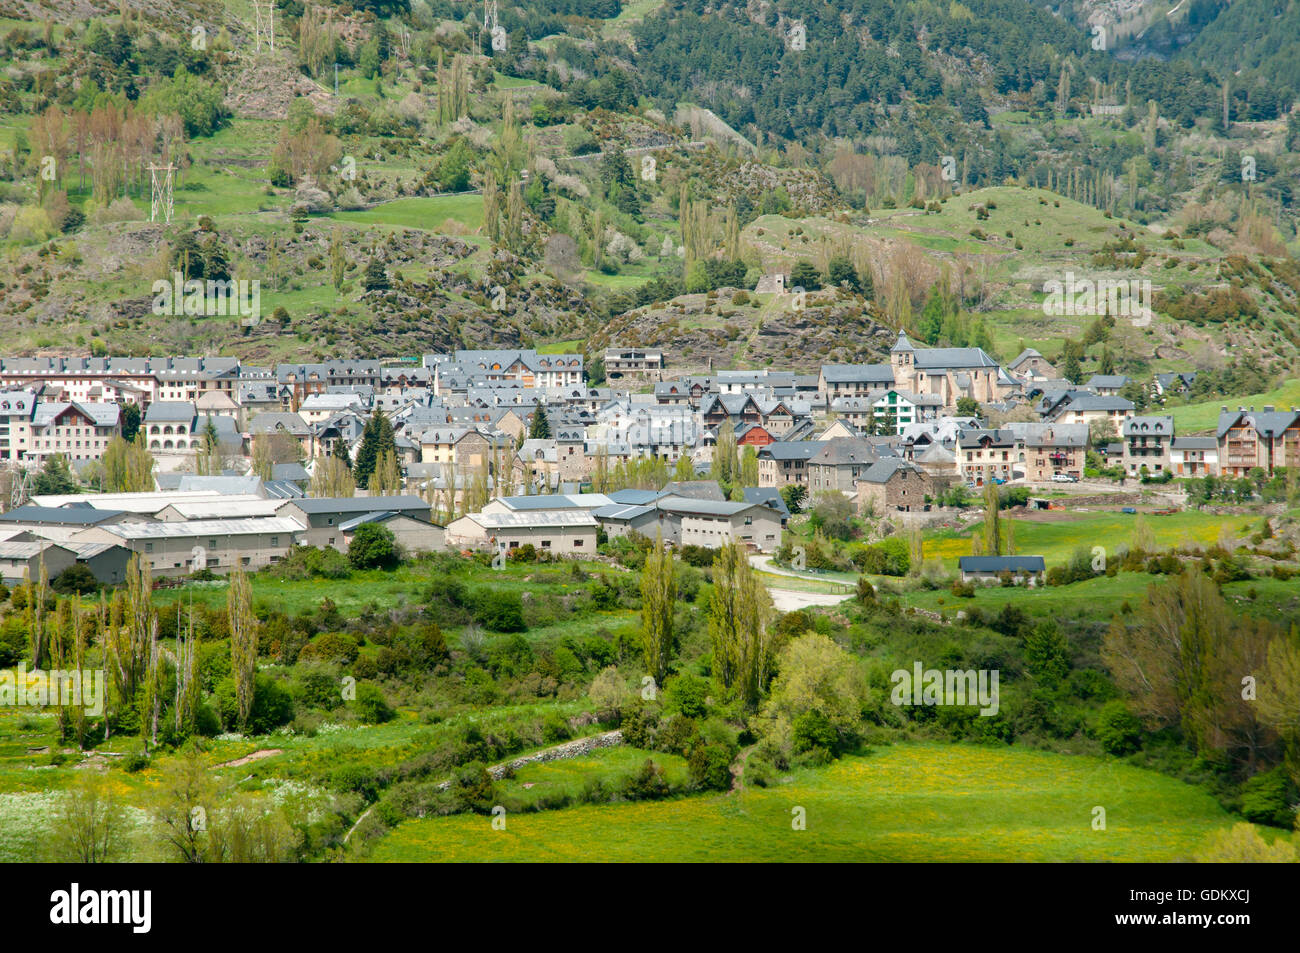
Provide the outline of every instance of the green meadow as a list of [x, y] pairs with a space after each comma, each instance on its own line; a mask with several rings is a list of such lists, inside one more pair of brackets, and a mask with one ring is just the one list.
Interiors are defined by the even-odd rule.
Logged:
[[[1132, 546], [1137, 515], [1110, 511], [1087, 512], [1076, 511], [1052, 515], [1052, 520], [1004, 519], [1012, 528], [1016, 553], [1023, 555], [1043, 555], [1048, 567], [1066, 563], [1077, 549], [1101, 545], [1111, 552], [1122, 546]], [[1158, 549], [1194, 544], [1207, 547], [1218, 541], [1225, 532], [1235, 537], [1247, 535], [1260, 523], [1258, 517], [1224, 515], [1188, 510], [1166, 515], [1146, 514], [1142, 515]], [[957, 558], [971, 554], [971, 535], [982, 532], [983, 522], [963, 531], [943, 530], [925, 539], [925, 558], [939, 558], [946, 567], [955, 570]]]
[[347, 211], [332, 213], [327, 217], [350, 223], [387, 225], [436, 231], [449, 219], [471, 231], [481, 228], [483, 223], [482, 197], [476, 194], [457, 194], [428, 197], [401, 198], [364, 211]]
[[[797, 770], [768, 788], [747, 787], [744, 792], [509, 815], [504, 830], [495, 830], [489, 817], [467, 815], [406, 821], [378, 842], [372, 861], [588, 861], [592, 862], [763, 861], [1050, 861], [1135, 862], [1190, 860], [1211, 833], [1233, 823], [1209, 794], [1188, 784], [1114, 760], [1020, 748], [900, 743], [821, 768]], [[1098, 806], [1105, 809], [1105, 830], [1093, 829]], [[807, 827], [793, 829], [801, 809]]]
[[1174, 407], [1166, 411], [1174, 417], [1176, 433], [1214, 432], [1221, 408], [1227, 406], [1232, 410], [1242, 407], [1253, 407], [1258, 410], [1270, 405], [1283, 410], [1300, 404], [1300, 378], [1291, 378], [1275, 389], [1267, 392], [1230, 398], [1221, 398], [1200, 403]]

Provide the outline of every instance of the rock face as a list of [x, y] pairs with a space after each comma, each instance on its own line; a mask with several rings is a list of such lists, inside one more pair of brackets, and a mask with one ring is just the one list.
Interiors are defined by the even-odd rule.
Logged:
[[251, 59], [235, 69], [229, 80], [226, 105], [236, 117], [271, 120], [283, 120], [287, 118], [290, 103], [296, 98], [303, 97], [308, 99], [317, 113], [332, 115], [335, 110], [335, 100], [331, 94], [296, 70], [287, 58], [280, 58], [278, 49], [275, 59], [264, 56], [255, 60]]
[[780, 366], [814, 374], [824, 363], [870, 363], [885, 360], [897, 333], [877, 321], [874, 313], [863, 308], [860, 299], [838, 299], [832, 292], [811, 293], [803, 310], [793, 310], [794, 296], [787, 294], [773, 298], [762, 308], [733, 303], [735, 289], [720, 289], [711, 300], [703, 295], [688, 295], [621, 314], [595, 334], [587, 347], [592, 354], [607, 346], [652, 347], [663, 349], [670, 376], [708, 373], [725, 368]]

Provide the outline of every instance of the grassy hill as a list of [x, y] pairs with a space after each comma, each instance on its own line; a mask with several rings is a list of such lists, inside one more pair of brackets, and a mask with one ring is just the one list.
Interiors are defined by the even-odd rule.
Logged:
[[[1189, 860], [1212, 832], [1230, 825], [1230, 818], [1208, 794], [1186, 784], [1117, 761], [1017, 748], [898, 744], [821, 769], [799, 769], [770, 788], [749, 787], [737, 794], [685, 798], [666, 802], [576, 808], [508, 817], [506, 831], [493, 830], [490, 817], [466, 816], [406, 821], [378, 843], [373, 861], [588, 861], [592, 862], [765, 861], [890, 861], [913, 862], [1069, 861], [1151, 862]], [[792, 808], [806, 810], [807, 830], [791, 830]], [[1093, 809], [1106, 808], [1106, 831], [1092, 830]]]
[[1286, 380], [1283, 385], [1267, 392], [1238, 396], [1175, 407], [1166, 411], [1174, 417], [1177, 433], [1209, 433], [1215, 430], [1220, 412], [1223, 405], [1234, 411], [1239, 407], [1253, 407], [1258, 410], [1270, 405], [1280, 409], [1300, 406], [1300, 378]]

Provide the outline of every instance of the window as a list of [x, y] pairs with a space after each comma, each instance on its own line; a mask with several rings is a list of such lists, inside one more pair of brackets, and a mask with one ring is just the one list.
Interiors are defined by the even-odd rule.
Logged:
[[574, 548], [582, 548], [584, 545], [584, 540], [579, 538], [573, 541]]
[[145, 545], [145, 553], [153, 553], [153, 543], [148, 541]]
[[542, 540], [540, 545], [544, 548], [550, 548], [551, 544], [551, 540]]

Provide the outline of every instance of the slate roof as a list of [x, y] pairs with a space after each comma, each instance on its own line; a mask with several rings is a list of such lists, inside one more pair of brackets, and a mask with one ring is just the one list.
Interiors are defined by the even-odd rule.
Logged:
[[1015, 573], [1040, 573], [1045, 571], [1045, 563], [1043, 555], [1034, 556], [967, 556], [959, 557], [959, 569], [964, 572], [995, 572], [1009, 571]]

